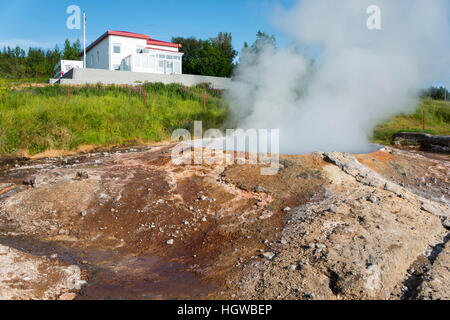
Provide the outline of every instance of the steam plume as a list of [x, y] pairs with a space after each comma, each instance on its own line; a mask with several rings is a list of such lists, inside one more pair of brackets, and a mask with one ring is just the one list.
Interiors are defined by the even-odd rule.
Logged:
[[[244, 54], [229, 92], [229, 96], [235, 121], [242, 128], [257, 128], [280, 129], [280, 148], [282, 153], [306, 153], [316, 151], [335, 151], [364, 152], [369, 151], [369, 139], [377, 124], [399, 113], [413, 112], [418, 104], [417, 92], [423, 88], [446, 77], [450, 69], [450, 6], [447, 0], [370, 0], [301, 0], [289, 11], [279, 7], [275, 19], [276, 25], [292, 39], [292, 47], [279, 50], [264, 47], [258, 55]], [[382, 30], [368, 30], [366, 23], [368, 18], [367, 7], [374, 4], [381, 8]], [[311, 64], [311, 59], [297, 49], [318, 45], [322, 52], [316, 64]]]

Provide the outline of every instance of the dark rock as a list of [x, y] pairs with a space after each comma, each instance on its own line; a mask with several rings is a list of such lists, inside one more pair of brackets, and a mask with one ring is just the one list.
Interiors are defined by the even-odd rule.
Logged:
[[30, 178], [23, 181], [23, 183], [25, 186], [29, 186], [33, 188], [37, 187], [36, 186], [36, 178], [34, 177], [32, 178]]
[[392, 142], [397, 145], [402, 144], [419, 145], [422, 150], [426, 151], [430, 151], [446, 153], [450, 151], [450, 136], [448, 135], [437, 136], [424, 133], [406, 132], [396, 133], [392, 138]]
[[337, 213], [339, 209], [338, 208], [336, 205], [332, 205], [327, 211], [331, 213]]
[[446, 218], [444, 222], [443, 223], [444, 227], [448, 229], [450, 229], [450, 218]]
[[89, 179], [89, 176], [87, 172], [77, 172], [75, 179], [76, 180], [84, 180]]

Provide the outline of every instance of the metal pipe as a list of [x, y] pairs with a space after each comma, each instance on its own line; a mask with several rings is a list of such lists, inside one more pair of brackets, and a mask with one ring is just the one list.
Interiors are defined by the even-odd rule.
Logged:
[[84, 63], [83, 64], [84, 68], [86, 68], [86, 16], [85, 12], [83, 12], [83, 16], [84, 32], [84, 54], [83, 59]]

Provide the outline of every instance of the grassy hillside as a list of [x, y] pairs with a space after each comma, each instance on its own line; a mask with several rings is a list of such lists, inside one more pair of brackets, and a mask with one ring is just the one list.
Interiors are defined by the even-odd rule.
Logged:
[[[163, 141], [170, 139], [173, 130], [179, 128], [190, 128], [195, 120], [202, 120], [205, 127], [220, 127], [229, 112], [227, 106], [221, 98], [221, 92], [210, 88], [206, 84], [189, 88], [179, 85], [145, 84], [137, 87], [121, 86], [83, 86], [70, 88], [70, 101], [68, 101], [68, 88], [63, 86], [18, 87], [0, 82], [0, 154], [12, 154], [25, 151], [32, 155], [51, 149], [66, 150], [73, 150], [82, 145], [110, 146], [115, 145], [132, 145], [142, 143]], [[206, 91], [206, 112], [203, 111], [203, 100]], [[146, 103], [144, 103], [144, 92], [146, 92]]]
[[[137, 87], [125, 86], [79, 86], [70, 88], [70, 102], [68, 98], [68, 87], [56, 85], [52, 86], [38, 83], [34, 79], [17, 81], [0, 79], [0, 154], [11, 154], [26, 153], [33, 155], [49, 150], [74, 150], [81, 146], [109, 146], [132, 145], [169, 140], [174, 129], [181, 128], [191, 129], [194, 120], [202, 120], [205, 128], [221, 128], [229, 112], [228, 105], [222, 97], [222, 93], [203, 85], [188, 88], [180, 85], [146, 84]], [[427, 132], [435, 134], [450, 134], [450, 102], [425, 99], [421, 104], [416, 113], [411, 115], [400, 115], [389, 121], [378, 126], [374, 133], [373, 140], [378, 143], [389, 144], [392, 135], [401, 131], [423, 131], [423, 109], [427, 112]], [[203, 100], [206, 91], [206, 111], [203, 110]], [[144, 103], [144, 91], [147, 95]]]
[[[450, 135], [450, 101], [438, 101], [430, 99], [424, 99], [415, 114], [407, 115], [399, 115], [387, 122], [381, 124], [375, 129], [373, 140], [378, 143], [385, 144], [390, 144], [392, 135], [399, 132], [425, 132], [433, 134], [446, 135]], [[426, 110], [426, 131], [423, 130], [423, 111]]]

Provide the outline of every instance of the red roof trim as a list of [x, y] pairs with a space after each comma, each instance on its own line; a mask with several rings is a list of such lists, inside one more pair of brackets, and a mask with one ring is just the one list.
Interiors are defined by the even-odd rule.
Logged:
[[150, 36], [149, 36], [142, 34], [133, 33], [124, 31], [108, 31], [108, 35], [112, 35], [119, 36], [135, 38], [144, 39], [150, 39]]
[[[174, 47], [179, 48], [183, 47], [181, 45], [163, 41], [152, 39], [147, 35], [122, 31], [113, 31], [109, 30], [106, 32], [86, 48], [86, 53], [88, 52], [98, 44], [109, 36], [117, 36], [133, 38], [142, 39], [146, 39], [148, 45], [157, 45], [169, 47]], [[81, 55], [79, 56], [83, 56], [83, 52], [79, 54]]]

